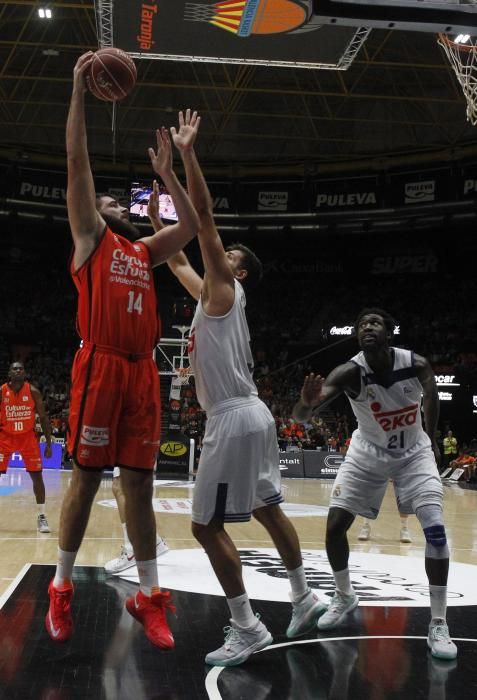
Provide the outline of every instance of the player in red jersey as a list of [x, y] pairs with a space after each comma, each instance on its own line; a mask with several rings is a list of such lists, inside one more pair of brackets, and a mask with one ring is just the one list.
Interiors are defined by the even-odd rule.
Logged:
[[178, 222], [149, 237], [140, 239], [137, 229], [128, 222], [128, 211], [111, 196], [96, 196], [87, 147], [84, 101], [86, 75], [94, 53], [88, 52], [79, 58], [74, 70], [73, 89], [66, 129], [68, 179], [67, 206], [74, 247], [70, 270], [78, 292], [77, 327], [83, 343], [73, 363], [68, 446], [74, 462], [72, 478], [63, 501], [61, 513], [58, 563], [55, 576], [49, 587], [50, 605], [46, 620], [47, 631], [55, 641], [65, 641], [74, 632], [71, 611], [73, 565], [88, 522], [91, 508], [105, 466], [119, 466], [125, 501], [127, 529], [135, 554], [140, 582], [140, 591], [126, 602], [127, 610], [143, 624], [148, 637], [157, 647], [172, 648], [174, 641], [166, 619], [166, 610], [173, 607], [168, 593], [159, 589], [156, 561], [156, 527], [152, 505], [153, 473], [160, 437], [160, 397], [158, 371], [153, 359], [153, 350], [159, 337], [159, 324], [152, 269], [177, 252], [197, 234], [198, 216], [172, 169], [172, 147], [167, 129], [157, 130], [157, 152], [149, 148], [152, 167], [161, 178], [174, 200]]
[[9, 366], [8, 381], [0, 387], [0, 474], [6, 474], [8, 462], [12, 453], [20, 453], [33, 483], [33, 489], [38, 508], [37, 528], [40, 533], [49, 533], [50, 529], [45, 513], [45, 488], [42, 475], [42, 467], [39, 443], [35, 434], [35, 415], [38, 414], [43, 432], [46, 439], [45, 457], [51, 457], [51, 427], [44, 406], [40, 392], [37, 388], [25, 380], [25, 369], [22, 362], [14, 362]]

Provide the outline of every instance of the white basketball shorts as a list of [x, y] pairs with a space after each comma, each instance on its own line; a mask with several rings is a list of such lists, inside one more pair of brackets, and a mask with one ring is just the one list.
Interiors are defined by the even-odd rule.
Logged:
[[249, 522], [253, 509], [282, 502], [280, 482], [279, 455], [275, 421], [265, 404], [255, 396], [235, 398], [219, 403], [209, 411], [193, 497], [192, 521], [206, 526], [214, 517], [223, 522]]
[[412, 515], [421, 506], [431, 504], [442, 506], [443, 496], [443, 489], [432, 448], [427, 441], [421, 446], [417, 445], [402, 456], [393, 458], [384, 450], [354, 434], [350, 447], [335, 479], [329, 506], [341, 508], [355, 515], [360, 515], [369, 519], [375, 519], [378, 515], [389, 479], [393, 480], [399, 513]]

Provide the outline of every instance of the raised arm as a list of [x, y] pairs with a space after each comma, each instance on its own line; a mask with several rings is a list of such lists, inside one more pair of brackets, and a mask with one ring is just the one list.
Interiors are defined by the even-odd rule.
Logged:
[[159, 228], [153, 236], [141, 240], [150, 248], [153, 267], [163, 262], [180, 251], [190, 240], [196, 236], [199, 226], [198, 217], [189, 197], [177, 178], [172, 167], [172, 148], [168, 132], [164, 127], [156, 132], [157, 142], [157, 151], [151, 148], [148, 151], [154, 171], [160, 176], [173, 200], [178, 218], [177, 223]]
[[40, 391], [34, 386], [30, 385], [31, 393], [35, 403], [35, 410], [39, 417], [42, 430], [46, 440], [45, 457], [51, 457], [51, 425], [44, 406]]
[[293, 418], [299, 422], [305, 422], [309, 420], [312, 414], [330, 403], [345, 391], [350, 394], [356, 396], [359, 392], [359, 370], [356, 365], [349, 363], [335, 367], [325, 380], [320, 375], [316, 375], [312, 373], [305, 378], [299, 401], [295, 405], [292, 412]]
[[73, 87], [66, 127], [67, 171], [68, 175], [67, 190], [67, 207], [70, 226], [75, 248], [74, 257], [74, 265], [76, 269], [80, 267], [94, 250], [97, 245], [105, 225], [103, 220], [96, 209], [96, 197], [94, 183], [88, 154], [84, 97], [86, 89], [85, 77], [91, 64], [93, 55], [91, 51], [82, 55], [78, 60], [75, 66], [73, 76]]
[[433, 450], [438, 467], [441, 459], [439, 447], [436, 438], [436, 433], [439, 415], [439, 402], [438, 393], [435, 380], [434, 373], [427, 359], [419, 355], [415, 355], [415, 360], [418, 378], [423, 390], [423, 406], [425, 430], [431, 441]]
[[[182, 285], [195, 300], [199, 300], [202, 286], [202, 279], [191, 266], [187, 257], [183, 251], [167, 259], [167, 263], [170, 269]], [[159, 189], [157, 181], [154, 179], [152, 191], [148, 204], [147, 212], [152, 225], [156, 234], [165, 228], [161, 219], [159, 211]]]
[[192, 112], [189, 108], [185, 114], [179, 112], [179, 130], [171, 129], [172, 137], [176, 146], [181, 153], [185, 168], [188, 192], [199, 217], [200, 225], [198, 239], [201, 250], [205, 272], [202, 290], [202, 302], [206, 313], [216, 316], [222, 315], [228, 312], [233, 304], [235, 295], [234, 276], [214, 221], [212, 199], [194, 150], [195, 137], [192, 137], [198, 117], [196, 112]]

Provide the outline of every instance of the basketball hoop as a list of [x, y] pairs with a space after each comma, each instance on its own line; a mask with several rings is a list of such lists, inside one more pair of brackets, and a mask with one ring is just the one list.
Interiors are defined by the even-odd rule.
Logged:
[[191, 367], [179, 367], [175, 369], [176, 379], [180, 385], [185, 385], [189, 384], [190, 378], [192, 375], [192, 371]]
[[438, 43], [445, 51], [451, 65], [463, 90], [467, 105], [467, 118], [473, 126], [477, 126], [477, 37], [472, 37], [468, 35], [460, 35], [453, 40], [446, 34], [440, 33], [438, 36]]

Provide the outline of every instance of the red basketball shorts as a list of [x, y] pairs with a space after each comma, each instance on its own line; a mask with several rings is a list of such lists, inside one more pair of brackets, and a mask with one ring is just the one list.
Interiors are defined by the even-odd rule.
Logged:
[[42, 466], [40, 448], [38, 440], [33, 432], [19, 433], [14, 434], [3, 431], [0, 431], [0, 473], [5, 473], [12, 453], [21, 453], [27, 471], [32, 472], [37, 472], [42, 471]]
[[106, 466], [120, 466], [144, 469], [153, 469], [156, 461], [160, 437], [160, 391], [158, 371], [151, 355], [140, 359], [89, 346], [81, 348], [77, 353], [73, 365], [67, 447], [76, 464], [81, 467], [102, 468]]

